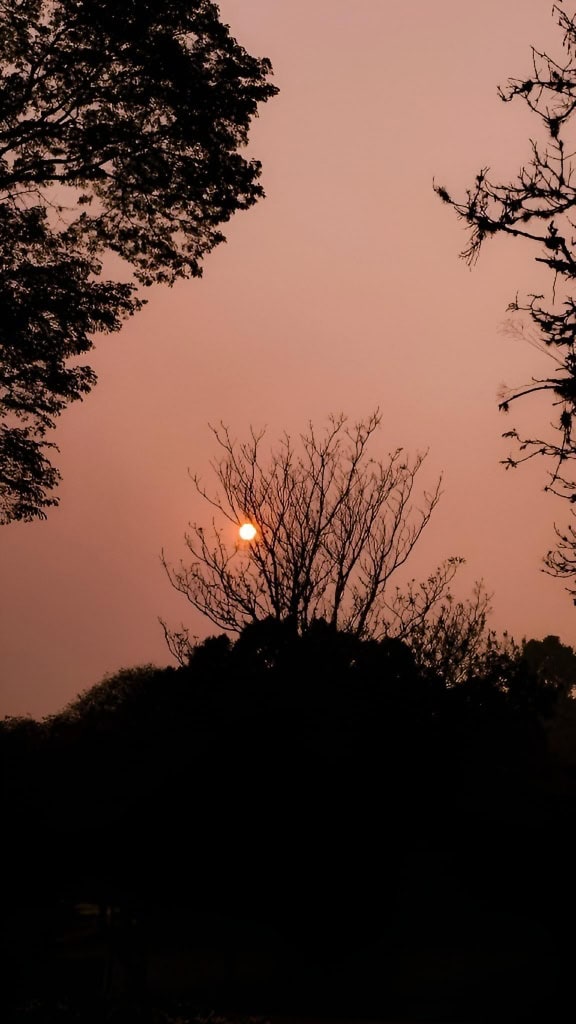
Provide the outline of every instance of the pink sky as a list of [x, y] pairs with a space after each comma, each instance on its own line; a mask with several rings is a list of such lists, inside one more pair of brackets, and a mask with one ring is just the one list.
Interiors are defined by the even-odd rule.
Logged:
[[494, 240], [472, 273], [457, 257], [466, 240], [462, 226], [432, 192], [432, 178], [461, 195], [481, 166], [490, 163], [495, 177], [511, 176], [528, 154], [527, 139], [537, 128], [521, 105], [504, 105], [497, 100], [496, 85], [529, 69], [530, 43], [557, 48], [559, 37], [543, 0], [484, 0], [481, 6], [451, 0], [223, 0], [220, 12], [238, 40], [253, 54], [271, 57], [281, 94], [264, 107], [252, 130], [250, 151], [262, 161], [266, 200], [228, 225], [228, 241], [207, 258], [203, 279], [150, 291], [148, 307], [117, 336], [100, 338], [92, 362], [100, 377], [95, 392], [62, 416], [56, 438], [61, 447], [61, 504], [45, 521], [2, 529], [0, 617], [4, 713], [42, 715], [55, 711], [108, 672], [139, 663], [169, 663], [158, 615], [201, 636], [213, 631], [170, 587], [160, 564], [160, 548], [177, 560], [188, 520], [208, 518], [193, 490], [186, 468], [206, 474], [214, 447], [207, 423], [223, 420], [238, 434], [267, 423], [271, 440], [342, 410], [357, 419], [380, 405], [384, 421], [378, 439], [382, 455], [401, 444], [412, 451], [429, 447], [430, 476], [444, 471], [444, 497], [410, 567], [412, 575], [426, 575], [444, 557], [461, 554], [467, 561], [456, 590], [463, 597], [480, 577], [494, 594], [492, 625], [519, 638], [553, 633], [574, 644], [574, 608], [561, 583], [541, 573], [542, 556], [553, 543], [553, 522], [567, 519], [562, 503], [543, 493], [545, 466], [539, 463], [507, 474], [498, 463], [510, 450], [499, 435], [514, 424], [534, 431], [551, 417], [547, 405], [536, 400], [506, 419], [495, 408], [500, 384], [520, 384], [552, 365], [528, 345], [502, 332], [508, 302], [519, 292], [549, 289], [550, 283], [521, 242]]

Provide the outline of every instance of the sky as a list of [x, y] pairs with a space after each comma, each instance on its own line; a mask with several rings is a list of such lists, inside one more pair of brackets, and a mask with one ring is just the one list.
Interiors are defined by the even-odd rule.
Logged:
[[462, 197], [480, 168], [489, 164], [496, 179], [510, 179], [529, 154], [528, 140], [538, 129], [522, 104], [502, 104], [496, 86], [529, 71], [531, 43], [558, 53], [560, 40], [547, 0], [434, 0], [221, 0], [222, 19], [250, 53], [271, 58], [280, 94], [263, 106], [251, 132], [249, 154], [262, 161], [266, 198], [226, 226], [227, 241], [205, 259], [203, 279], [148, 290], [148, 305], [116, 335], [98, 338], [91, 362], [100, 380], [92, 395], [64, 412], [56, 432], [61, 473], [60, 504], [43, 522], [5, 526], [0, 537], [0, 670], [3, 714], [41, 716], [55, 712], [88, 687], [124, 666], [171, 663], [158, 616], [203, 638], [215, 630], [171, 588], [160, 563], [161, 549], [175, 562], [184, 554], [183, 536], [189, 521], [210, 522], [187, 472], [191, 470], [210, 483], [210, 459], [217, 455], [208, 424], [224, 421], [238, 437], [266, 425], [271, 444], [284, 429], [296, 436], [311, 421], [320, 427], [331, 413], [343, 412], [355, 421], [379, 407], [383, 416], [375, 453], [383, 457], [400, 445], [412, 453], [428, 449], [429, 480], [443, 472], [443, 498], [410, 563], [410, 576], [427, 576], [442, 559], [454, 555], [467, 559], [454, 590], [464, 598], [479, 578], [493, 595], [491, 625], [520, 639], [555, 634], [574, 645], [574, 607], [561, 582], [542, 573], [542, 557], [554, 542], [554, 524], [566, 522], [566, 507], [544, 491], [546, 466], [535, 462], [508, 473], [500, 463], [511, 450], [500, 434], [512, 426], [545, 429], [552, 415], [545, 400], [527, 400], [507, 417], [497, 411], [497, 391], [551, 372], [552, 363], [506, 328], [507, 306], [518, 292], [550, 291], [550, 282], [532, 258], [537, 254], [519, 240], [491, 239], [473, 271], [457, 256], [467, 242], [463, 226], [433, 192], [433, 179]]

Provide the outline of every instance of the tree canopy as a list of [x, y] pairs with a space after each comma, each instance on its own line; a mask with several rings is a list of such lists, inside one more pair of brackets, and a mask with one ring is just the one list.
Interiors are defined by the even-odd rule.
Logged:
[[[532, 137], [529, 143], [529, 155], [513, 181], [500, 183], [492, 178], [487, 167], [481, 169], [464, 199], [455, 199], [444, 186], [434, 186], [441, 199], [452, 206], [471, 232], [469, 244], [461, 255], [473, 265], [487, 239], [499, 234], [525, 239], [537, 247], [536, 261], [551, 269], [552, 277], [549, 296], [529, 295], [523, 300], [513, 300], [509, 309], [529, 319], [536, 345], [551, 355], [558, 369], [547, 378], [533, 378], [530, 382], [504, 392], [499, 408], [506, 413], [515, 400], [540, 391], [550, 395], [556, 412], [555, 435], [520, 437], [514, 428], [503, 435], [516, 441], [519, 451], [504, 461], [509, 469], [540, 455], [553, 460], [547, 489], [568, 499], [570, 503], [576, 502], [576, 482], [569, 466], [576, 457], [574, 418], [576, 414], [576, 300], [572, 293], [576, 272], [576, 250], [574, 232], [576, 197], [574, 150], [574, 118], [576, 114], [576, 18], [556, 3], [552, 9], [562, 34], [563, 56], [557, 59], [533, 46], [531, 70], [524, 78], [512, 78], [498, 93], [505, 103], [520, 99], [537, 118], [544, 142]], [[546, 555], [547, 571], [572, 580], [576, 575], [576, 530], [572, 524], [565, 529], [557, 529], [558, 547]]]
[[[259, 162], [240, 155], [258, 107], [278, 90], [269, 82], [270, 62], [250, 56], [221, 23], [216, 5], [205, 0], [18, 0], [0, 3], [0, 300], [2, 311], [0, 341], [0, 521], [44, 517], [46, 507], [58, 503], [52, 492], [60, 476], [48, 457], [52, 446], [44, 437], [68, 403], [82, 397], [96, 382], [92, 369], [68, 361], [91, 350], [93, 333], [119, 330], [123, 320], [143, 304], [136, 288], [201, 274], [201, 259], [224, 238], [221, 227], [237, 210], [249, 208], [262, 194]], [[132, 268], [132, 281], [101, 280], [105, 254], [114, 253]]]
[[563, 644], [557, 636], [549, 635], [541, 640], [532, 639], [524, 642], [522, 652], [524, 659], [529, 667], [537, 676], [541, 684], [550, 688], [565, 696], [576, 695], [576, 654], [572, 647]]

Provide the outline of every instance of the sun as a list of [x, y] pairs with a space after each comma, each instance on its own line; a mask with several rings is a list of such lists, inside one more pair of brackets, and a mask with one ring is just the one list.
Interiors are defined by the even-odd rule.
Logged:
[[257, 531], [254, 525], [249, 522], [244, 522], [239, 528], [239, 535], [242, 540], [247, 541], [252, 541], [256, 537]]

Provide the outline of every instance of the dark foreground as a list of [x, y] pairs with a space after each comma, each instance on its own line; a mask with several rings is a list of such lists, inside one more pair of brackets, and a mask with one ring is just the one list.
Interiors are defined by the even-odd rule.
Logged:
[[417, 1022], [556, 1022], [573, 1021], [576, 901], [572, 872], [576, 778], [576, 703], [570, 696], [551, 706], [549, 685], [519, 664], [450, 685], [418, 671], [403, 649], [370, 644], [348, 651], [349, 639], [329, 635], [301, 661], [258, 643], [247, 651], [216, 641], [199, 652], [189, 670], [127, 673], [114, 685], [103, 684], [46, 726], [24, 721], [7, 726], [4, 736], [7, 785], [4, 875], [3, 1020], [97, 1024], [108, 1021], [186, 1024], [211, 1011], [233, 1021], [247, 1016]]
[[[233, 899], [237, 872], [231, 889], [217, 855], [211, 872], [201, 873], [207, 898], [185, 892], [145, 903], [131, 895], [118, 902], [80, 903], [61, 897], [52, 903], [13, 906], [5, 921], [5, 1020], [54, 1024], [140, 1021], [144, 1024], [191, 1024], [211, 1012], [226, 1019], [284, 1017], [291, 1022], [304, 1018], [421, 1022], [572, 1021], [573, 966], [576, 961], [569, 873], [570, 846], [565, 848], [566, 862], [554, 876], [545, 846], [551, 837], [529, 830], [513, 844], [502, 822], [500, 862], [497, 849], [469, 849], [463, 838], [439, 850], [429, 841], [404, 845], [401, 859], [382, 854], [386, 867], [380, 886], [375, 885], [373, 856], [367, 850], [363, 878], [357, 862], [353, 880], [340, 875], [344, 866], [337, 851], [310, 889], [310, 879], [296, 878], [298, 893], [287, 876], [283, 891], [263, 869], [258, 892], [257, 879], [244, 864], [244, 899]], [[536, 886], [531, 876], [534, 870], [549, 871], [547, 883]], [[216, 900], [215, 879], [222, 878], [221, 899]]]

